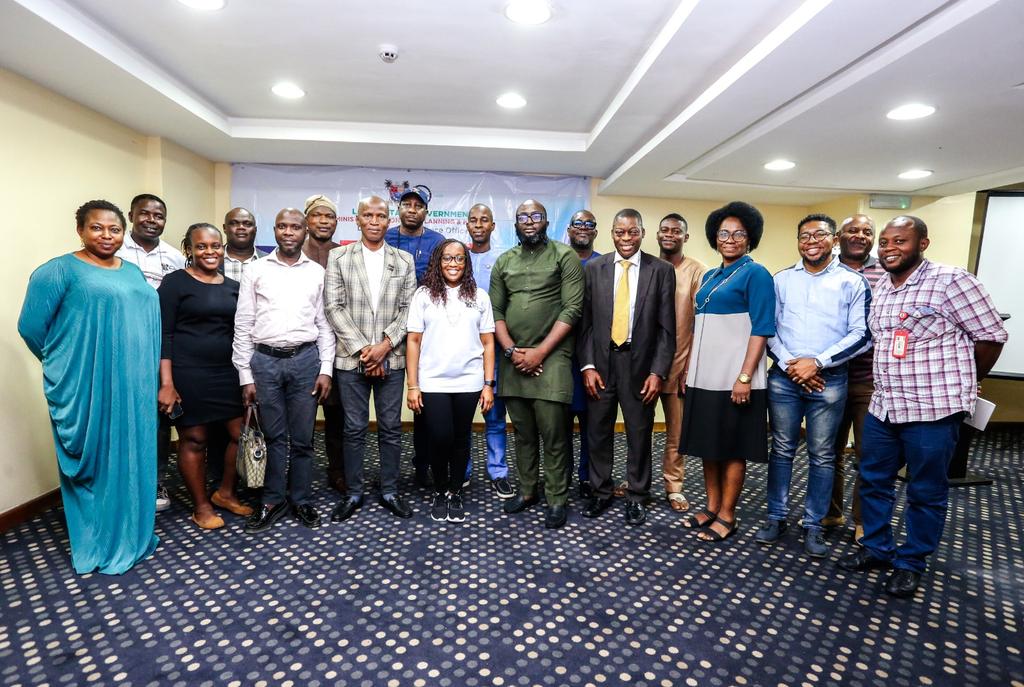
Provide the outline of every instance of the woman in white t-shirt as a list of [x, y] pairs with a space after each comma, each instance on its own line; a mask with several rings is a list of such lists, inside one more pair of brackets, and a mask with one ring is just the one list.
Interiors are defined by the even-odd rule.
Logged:
[[486, 413], [493, 406], [495, 381], [494, 322], [491, 303], [485, 290], [477, 288], [466, 247], [459, 240], [449, 239], [434, 248], [422, 282], [411, 300], [408, 315], [407, 360], [407, 406], [416, 413], [422, 413], [427, 428], [433, 478], [436, 490], [431, 507], [431, 519], [438, 521], [465, 521], [461, 490], [469, 459], [472, 422], [477, 405]]

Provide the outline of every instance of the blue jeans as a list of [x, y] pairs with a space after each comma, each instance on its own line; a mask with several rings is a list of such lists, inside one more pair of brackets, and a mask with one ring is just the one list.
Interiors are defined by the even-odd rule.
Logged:
[[[506, 407], [503, 399], [495, 396], [492, 409], [484, 414], [487, 463], [487, 472], [490, 479], [508, 478], [506, 422]], [[468, 481], [472, 471], [472, 458], [467, 465], [465, 477]], [[497, 372], [495, 372], [495, 380], [497, 380]]]
[[[876, 558], [889, 561], [896, 567], [921, 573], [925, 570], [927, 557], [936, 549], [943, 530], [948, 500], [948, 468], [958, 439], [963, 413], [958, 413], [933, 422], [894, 423], [881, 420], [869, 413], [865, 420], [862, 434], [863, 446], [859, 469], [862, 484], [860, 492], [864, 531], [863, 546]], [[895, 481], [899, 470], [905, 464], [908, 469], [907, 494], [904, 518], [906, 525], [906, 542], [897, 548], [891, 524], [895, 501]]]
[[810, 462], [803, 525], [806, 529], [821, 529], [820, 521], [827, 513], [831, 497], [835, 457], [834, 450], [835, 436], [844, 410], [847, 392], [847, 367], [843, 365], [820, 372], [825, 382], [825, 388], [819, 392], [806, 391], [775, 366], [768, 375], [768, 398], [772, 437], [772, 447], [769, 457], [767, 485], [768, 517], [773, 520], [785, 520], [788, 513], [788, 500], [794, 459], [800, 439], [801, 422], [806, 419], [806, 440]]
[[319, 371], [320, 364], [318, 349], [313, 344], [291, 358], [277, 358], [257, 351], [253, 354], [250, 365], [254, 379], [261, 423], [267, 446], [267, 466], [262, 502], [275, 505], [284, 501], [286, 488], [289, 500], [295, 505], [303, 505], [309, 502], [314, 456], [313, 437], [318, 401], [312, 393]]
[[369, 406], [371, 390], [373, 392], [377, 423], [377, 435], [380, 460], [380, 474], [381, 492], [384, 496], [397, 494], [401, 454], [401, 413], [404, 385], [404, 369], [392, 369], [384, 378], [372, 378], [354, 370], [336, 370], [335, 376], [345, 414], [344, 429], [343, 456], [348, 497], [362, 498], [364, 490], [363, 466], [369, 420]]

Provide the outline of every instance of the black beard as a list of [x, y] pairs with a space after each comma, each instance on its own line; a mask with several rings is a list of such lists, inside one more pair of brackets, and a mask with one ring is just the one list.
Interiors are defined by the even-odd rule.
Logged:
[[570, 242], [571, 246], [575, 249], [588, 249], [592, 247], [592, 241], [588, 241], [585, 239], [582, 240], [576, 237], [571, 237]]
[[538, 232], [532, 236], [525, 236], [517, 227], [516, 230], [517, 238], [522, 245], [529, 247], [534, 247], [542, 243], [547, 241], [546, 228], [543, 230]]

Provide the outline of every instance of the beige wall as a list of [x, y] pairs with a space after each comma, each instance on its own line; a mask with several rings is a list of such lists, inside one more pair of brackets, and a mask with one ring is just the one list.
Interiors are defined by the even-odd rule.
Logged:
[[5, 162], [0, 169], [0, 198], [6, 213], [5, 226], [9, 232], [18, 228], [31, 232], [31, 240], [21, 240], [18, 251], [5, 251], [0, 258], [6, 288], [0, 298], [0, 355], [5, 362], [0, 368], [0, 435], [6, 439], [0, 457], [0, 513], [56, 488], [57, 474], [47, 409], [42, 393], [41, 368], [17, 334], [16, 325], [29, 275], [41, 262], [79, 247], [73, 219], [75, 209], [87, 199], [106, 198], [125, 210], [132, 196], [147, 191], [162, 196], [169, 205], [169, 222], [165, 237], [173, 243], [179, 240], [190, 218], [211, 219], [214, 207], [214, 165], [171, 142], [144, 135], [9, 72], [0, 69], [0, 148]]

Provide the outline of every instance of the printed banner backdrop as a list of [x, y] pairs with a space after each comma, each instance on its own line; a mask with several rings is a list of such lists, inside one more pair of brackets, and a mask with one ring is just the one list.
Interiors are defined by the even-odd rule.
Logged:
[[406, 188], [426, 186], [431, 193], [426, 226], [447, 236], [469, 242], [466, 224], [469, 209], [476, 203], [484, 203], [493, 210], [496, 227], [491, 239], [493, 248], [500, 252], [517, 244], [514, 227], [514, 214], [518, 205], [528, 199], [535, 199], [546, 207], [549, 221], [548, 236], [566, 242], [566, 229], [571, 215], [579, 209], [589, 208], [590, 184], [587, 177], [531, 175], [485, 172], [388, 169], [356, 167], [258, 164], [238, 163], [233, 165], [231, 199], [232, 207], [245, 207], [256, 215], [258, 224], [257, 245], [265, 249], [274, 248], [273, 224], [277, 212], [284, 207], [296, 207], [301, 211], [307, 196], [323, 193], [338, 205], [338, 229], [334, 239], [341, 243], [356, 241], [359, 235], [355, 223], [356, 206], [359, 198], [374, 194], [391, 200], [392, 226], [397, 226], [397, 199]]

